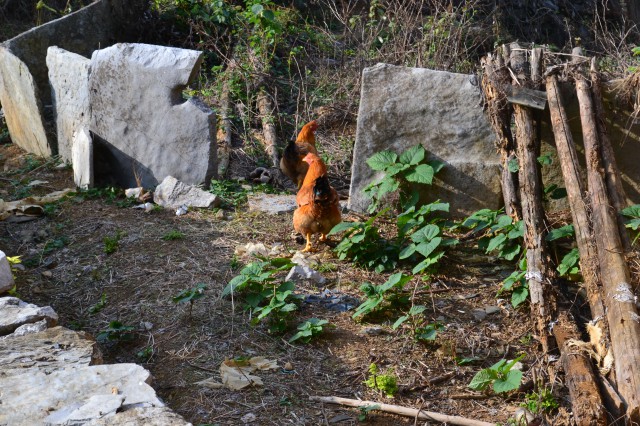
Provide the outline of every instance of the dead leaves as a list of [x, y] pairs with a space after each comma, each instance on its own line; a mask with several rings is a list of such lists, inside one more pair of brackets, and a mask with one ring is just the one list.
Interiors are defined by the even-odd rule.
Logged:
[[219, 369], [222, 383], [216, 382], [212, 377], [195, 383], [199, 385], [211, 388], [227, 388], [233, 390], [239, 390], [251, 386], [263, 386], [263, 382], [261, 377], [251, 374], [257, 371], [263, 371], [274, 370], [278, 368], [277, 362], [261, 356], [257, 356], [249, 359], [228, 359], [222, 362]]

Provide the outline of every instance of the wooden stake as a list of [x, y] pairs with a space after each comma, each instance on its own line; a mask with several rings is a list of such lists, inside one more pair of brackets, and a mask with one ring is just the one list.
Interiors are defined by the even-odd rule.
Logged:
[[580, 74], [576, 79], [576, 87], [579, 103], [587, 166], [587, 174], [593, 212], [593, 223], [595, 239], [598, 246], [598, 256], [603, 282], [604, 303], [607, 309], [607, 318], [609, 322], [617, 383], [617, 390], [626, 403], [626, 415], [630, 421], [640, 422], [640, 320], [635, 303], [635, 297], [631, 288], [629, 271], [625, 259], [615, 214], [609, 203], [601, 166], [601, 159], [592, 99], [586, 80]]
[[277, 139], [273, 113], [274, 109], [273, 103], [271, 98], [264, 87], [261, 87], [257, 97], [257, 105], [261, 118], [263, 131], [263, 135], [265, 140], [265, 149], [272, 163], [272, 167], [279, 168], [279, 156]]
[[559, 314], [558, 322], [553, 329], [554, 335], [562, 354], [561, 361], [565, 374], [565, 383], [569, 390], [575, 424], [579, 426], [604, 426], [608, 424], [601, 396], [598, 388], [597, 379], [592, 368], [592, 364], [589, 353], [592, 349], [588, 343], [580, 341], [577, 327], [565, 312]]
[[[548, 354], [557, 347], [554, 339], [548, 327], [556, 317], [556, 301], [551, 282], [555, 274], [550, 266], [545, 237], [547, 233], [542, 202], [542, 182], [540, 169], [537, 159], [540, 154], [540, 141], [536, 136], [532, 111], [528, 108], [515, 104], [514, 111], [516, 134], [516, 146], [519, 163], [520, 196], [522, 209], [522, 215], [525, 225], [524, 243], [526, 250], [527, 268], [526, 279], [528, 284], [531, 301], [531, 316], [540, 339], [544, 353]], [[523, 51], [515, 49], [512, 43], [511, 65], [522, 76], [522, 70], [526, 69]], [[521, 85], [527, 83], [528, 79], [522, 77]], [[534, 63], [531, 68], [538, 67], [540, 63]]]
[[452, 416], [428, 411], [381, 403], [370, 401], [364, 401], [338, 397], [333, 397], [309, 396], [310, 401], [336, 404], [359, 408], [377, 406], [380, 411], [426, 420], [436, 421], [453, 425], [472, 426], [494, 426], [497, 424], [476, 420], [470, 419], [458, 416]]

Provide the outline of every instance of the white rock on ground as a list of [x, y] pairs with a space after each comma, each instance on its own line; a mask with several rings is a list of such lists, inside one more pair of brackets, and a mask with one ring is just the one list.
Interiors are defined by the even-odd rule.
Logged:
[[73, 134], [71, 151], [73, 168], [74, 180], [75, 185], [79, 188], [85, 189], [93, 187], [94, 183], [94, 160], [93, 143], [92, 138], [89, 132], [86, 128], [79, 128], [77, 132]]
[[[216, 118], [214, 112], [194, 97], [186, 101], [182, 98], [182, 91], [197, 75], [202, 59], [202, 52], [177, 48], [139, 44], [118, 44], [94, 52], [91, 59], [91, 72], [89, 80], [92, 116], [90, 129], [94, 134], [94, 149], [98, 160], [98, 149], [107, 151], [101, 160], [110, 157], [108, 168], [111, 174], [125, 187], [139, 186], [152, 187], [170, 175], [187, 184], [198, 184], [209, 181], [216, 173]], [[136, 182], [135, 173], [142, 181]]]
[[306, 265], [295, 265], [290, 271], [286, 277], [285, 281], [291, 281], [297, 283], [304, 281], [308, 281], [313, 283], [317, 285], [322, 285], [326, 282], [326, 278], [321, 275], [320, 273]]
[[34, 323], [44, 319], [47, 321], [48, 326], [52, 327], [56, 325], [58, 320], [58, 316], [50, 306], [41, 307], [21, 301], [20, 299], [13, 297], [4, 297], [0, 299], [0, 336], [8, 334], [12, 332], [23, 324]]
[[14, 280], [11, 268], [5, 253], [0, 250], [0, 294], [8, 291], [12, 289], [14, 285]]
[[214, 207], [220, 204], [220, 199], [216, 195], [196, 187], [179, 181], [172, 176], [168, 176], [155, 188], [153, 201], [164, 208], [176, 209], [182, 206], [204, 208]]
[[2, 377], [24, 373], [25, 369], [35, 367], [49, 371], [67, 368], [72, 365], [76, 366], [102, 364], [101, 354], [96, 342], [90, 339], [86, 335], [58, 326], [40, 332], [16, 336], [15, 333], [0, 339], [0, 371], [2, 371]]
[[72, 150], [74, 135], [83, 130], [88, 131], [90, 118], [89, 87], [90, 60], [85, 57], [65, 50], [55, 46], [50, 46], [47, 51], [46, 61], [51, 89], [57, 133], [58, 153], [63, 161], [74, 164]]
[[258, 194], [257, 194], [252, 194], [248, 196], [248, 207], [249, 211], [254, 211], [261, 212], [272, 215], [282, 214], [294, 211], [297, 207], [296, 199], [295, 195]]
[[353, 160], [349, 208], [358, 211], [365, 211], [370, 201], [363, 193], [363, 189], [381, 176], [368, 167], [366, 160], [379, 151], [390, 150], [399, 153], [420, 143], [428, 152], [428, 160], [445, 161], [445, 167], [437, 174], [433, 185], [425, 188], [423, 196], [429, 201], [441, 200], [451, 203], [451, 210], [454, 215], [464, 215], [481, 208], [498, 208], [502, 201], [500, 182], [499, 159], [494, 146], [495, 135], [481, 107], [480, 89], [474, 76], [415, 68], [379, 64], [364, 70]]
[[[121, 410], [136, 406], [149, 407], [164, 407], [149, 384], [151, 374], [142, 367], [135, 364], [114, 364], [112, 365], [77, 366], [51, 371], [44, 369], [27, 369], [23, 373], [0, 378], [1, 399], [3, 408], [0, 412], [0, 424], [29, 424], [34, 425], [48, 423], [83, 424], [89, 418], [75, 419], [70, 417], [74, 412], [79, 414], [96, 413], [92, 408], [99, 396], [110, 395], [124, 398]], [[113, 407], [114, 399], [108, 398], [107, 409]]]

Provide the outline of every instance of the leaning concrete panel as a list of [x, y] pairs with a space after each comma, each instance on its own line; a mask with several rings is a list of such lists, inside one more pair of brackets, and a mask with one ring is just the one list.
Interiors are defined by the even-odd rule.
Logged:
[[445, 166], [434, 179], [434, 185], [425, 189], [422, 199], [426, 201], [442, 200], [451, 203], [451, 213], [456, 216], [464, 215], [481, 208], [498, 208], [502, 201], [500, 183], [499, 158], [494, 148], [495, 136], [481, 108], [480, 90], [474, 76], [415, 68], [379, 64], [363, 71], [363, 79], [353, 160], [349, 207], [357, 211], [365, 211], [370, 201], [363, 193], [364, 188], [381, 176], [370, 169], [366, 163], [367, 159], [377, 152], [387, 150], [399, 153], [414, 145], [422, 144], [428, 153], [429, 159], [443, 161]]
[[[146, 0], [100, 0], [71, 14], [32, 29], [17, 36], [1, 44], [0, 50], [5, 49], [25, 64], [17, 73], [15, 65], [0, 58], [0, 74], [4, 74], [0, 81], [4, 88], [0, 88], [0, 101], [7, 115], [13, 118], [7, 123], [13, 142], [27, 151], [40, 155], [47, 156], [56, 151], [54, 123], [51, 111], [51, 99], [46, 62], [47, 47], [56, 46], [81, 55], [88, 56], [96, 49], [111, 45], [118, 41], [127, 41], [132, 37], [126, 28], [133, 28], [132, 22], [142, 14], [146, 4]], [[16, 85], [29, 93], [17, 93], [12, 89]], [[19, 110], [16, 106], [21, 104], [21, 100], [17, 95], [28, 100]], [[31, 120], [35, 116], [40, 116], [39, 120]], [[25, 109], [30, 110], [25, 115]]]
[[0, 88], [0, 100], [5, 116], [7, 125], [13, 142], [28, 152], [41, 156], [47, 157], [52, 154], [52, 149], [45, 130], [41, 108], [41, 104], [37, 96], [37, 89], [36, 84], [25, 63], [3, 46], [0, 46], [0, 80], [2, 84]]
[[58, 153], [63, 161], [72, 164], [72, 146], [74, 135], [84, 131], [88, 132], [89, 126], [90, 111], [88, 83], [89, 83], [90, 60], [83, 56], [53, 46], [48, 48], [47, 59], [48, 72], [51, 89], [57, 133]]
[[[111, 47], [94, 52], [91, 59], [91, 72], [89, 82], [92, 113], [90, 129], [94, 134], [95, 161], [109, 161], [105, 168], [125, 186], [137, 186], [135, 175], [139, 177], [144, 187], [155, 186], [170, 174], [184, 183], [199, 184], [209, 180], [216, 171], [215, 113], [194, 98], [186, 101], [182, 98], [182, 91], [197, 74], [203, 53], [191, 50], [141, 44], [118, 44]], [[96, 168], [96, 180], [102, 174]]]

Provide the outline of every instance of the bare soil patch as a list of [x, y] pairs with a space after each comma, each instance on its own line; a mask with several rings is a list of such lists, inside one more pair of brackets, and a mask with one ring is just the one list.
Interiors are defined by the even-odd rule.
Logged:
[[[236, 247], [247, 243], [282, 244], [289, 256], [303, 247], [292, 237], [291, 214], [276, 216], [247, 213], [242, 207], [227, 213], [228, 221], [212, 211], [193, 211], [182, 217], [161, 209], [146, 213], [116, 199], [75, 195], [64, 199], [42, 217], [22, 224], [0, 222], [0, 246], [8, 255], [21, 255], [25, 270], [18, 273], [17, 292], [24, 300], [41, 305], [50, 305], [59, 313], [61, 325], [98, 335], [114, 319], [135, 328], [133, 341], [100, 344], [107, 363], [138, 362], [152, 372], [159, 395], [167, 404], [194, 424], [241, 424], [241, 417], [253, 412], [257, 424], [358, 424], [358, 410], [308, 402], [308, 395], [338, 396], [383, 402], [505, 424], [525, 397], [522, 393], [506, 397], [472, 392], [467, 386], [474, 374], [504, 357], [511, 359], [525, 351], [523, 363], [526, 383], [546, 370], [531, 334], [527, 307], [515, 311], [507, 300], [496, 300], [496, 291], [513, 267], [471, 249], [469, 242], [447, 256], [429, 289], [418, 289], [419, 302], [427, 306], [426, 318], [444, 325], [435, 342], [426, 344], [415, 341], [407, 329], [392, 330], [390, 325], [399, 315], [398, 311], [376, 324], [360, 324], [351, 319], [351, 312], [338, 313], [316, 304], [302, 304], [291, 324], [313, 317], [328, 319], [335, 326], [308, 345], [287, 343], [293, 331], [281, 336], [270, 335], [265, 324], [253, 325], [241, 302], [219, 296], [242, 262], [233, 255]], [[49, 182], [28, 190], [34, 195], [73, 186], [70, 169], [56, 169], [52, 164], [36, 166], [13, 145], [1, 145], [0, 198], [7, 200], [26, 193], [23, 186], [36, 179]], [[224, 359], [260, 355], [276, 360], [282, 368], [288, 362], [294, 369], [260, 373], [265, 387], [236, 391], [206, 388], [195, 383], [210, 377], [219, 378], [218, 367]], [[327, 281], [327, 287], [363, 299], [358, 287], [364, 281], [382, 284], [388, 276], [365, 271], [336, 259], [330, 248], [322, 245], [320, 253], [313, 255]], [[397, 375], [401, 391], [391, 400], [364, 385], [371, 362]], [[188, 305], [175, 305], [172, 296], [201, 282], [208, 286], [205, 297], [195, 302], [190, 318]], [[373, 411], [364, 424], [390, 425], [415, 424], [414, 420]], [[561, 406], [566, 406], [565, 392], [559, 377], [552, 388]], [[106, 254], [104, 237], [120, 238], [115, 252]], [[298, 292], [317, 295], [323, 290], [312, 285], [298, 285]], [[479, 320], [472, 311], [496, 306], [497, 311]], [[565, 424], [566, 415], [563, 407], [558, 415], [554, 413], [553, 424]], [[185, 237], [169, 241], [161, 238], [171, 231], [179, 231]], [[146, 361], [135, 354], [151, 347], [154, 354]], [[474, 364], [458, 365], [455, 358], [475, 358]], [[106, 302], [100, 311], [90, 312], [104, 295]]]

